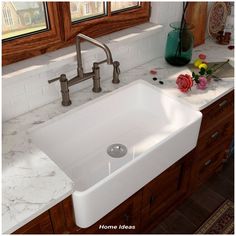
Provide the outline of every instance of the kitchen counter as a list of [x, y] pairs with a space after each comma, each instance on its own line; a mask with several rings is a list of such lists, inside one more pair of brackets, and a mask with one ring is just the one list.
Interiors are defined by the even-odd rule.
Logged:
[[[163, 58], [158, 58], [145, 64], [123, 73], [120, 76], [121, 83], [117, 85], [111, 83], [111, 79], [107, 80], [101, 82], [102, 92], [97, 94], [91, 92], [91, 87], [82, 90], [71, 95], [72, 105], [69, 107], [62, 107], [60, 99], [54, 102], [3, 123], [3, 150], [2, 173], [2, 228], [3, 233], [11, 233], [67, 197], [72, 194], [74, 187], [73, 181], [45, 154], [32, 144], [27, 132], [30, 129], [34, 127], [74, 108], [86, 102], [127, 84], [138, 79], [143, 79], [162, 89], [171, 96], [178, 97], [181, 101], [189, 104], [195, 109], [199, 110], [203, 109], [229, 92], [233, 90], [234, 86], [234, 78], [225, 78], [217, 82], [211, 81], [206, 90], [198, 90], [195, 86], [186, 94], [180, 92], [176, 87], [176, 77], [181, 73], [191, 73], [187, 67], [174, 67], [167, 64]], [[203, 53], [207, 55], [207, 61], [223, 61], [230, 58], [232, 65], [234, 62], [234, 51], [227, 49], [227, 46], [221, 46], [209, 40], [204, 44], [194, 49], [193, 59], [197, 58], [199, 53]], [[157, 68], [158, 81], [152, 81], [154, 76], [149, 73], [152, 68]], [[159, 84], [159, 79], [163, 80], [164, 84]]]

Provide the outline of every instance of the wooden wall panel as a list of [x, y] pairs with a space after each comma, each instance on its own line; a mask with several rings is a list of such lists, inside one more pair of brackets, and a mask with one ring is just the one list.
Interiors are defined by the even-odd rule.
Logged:
[[194, 37], [194, 47], [202, 44], [205, 42], [205, 38], [207, 19], [207, 7], [208, 3], [206, 2], [189, 2], [189, 4], [186, 13], [186, 22], [194, 25], [194, 29], [192, 30]]

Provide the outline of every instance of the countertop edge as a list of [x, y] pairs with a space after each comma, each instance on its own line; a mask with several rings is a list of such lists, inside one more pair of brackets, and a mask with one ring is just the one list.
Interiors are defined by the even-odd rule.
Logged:
[[30, 222], [32, 220], [39, 216], [43, 213], [45, 212], [62, 201], [68, 197], [75, 191], [73, 186], [73, 189], [72, 189], [56, 200], [49, 203], [44, 206], [46, 207], [44, 207], [39, 210], [34, 214], [33, 214], [29, 217], [26, 219], [15, 225], [11, 228], [7, 230], [2, 232], [4, 234], [11, 234], [22, 227], [23, 226]]
[[220, 95], [213, 99], [209, 102], [207, 102], [209, 103], [205, 105], [200, 107], [197, 107], [198, 110], [201, 111], [211, 105], [218, 100], [231, 92], [234, 91], [234, 87], [231, 88], [224, 92], [220, 94]]

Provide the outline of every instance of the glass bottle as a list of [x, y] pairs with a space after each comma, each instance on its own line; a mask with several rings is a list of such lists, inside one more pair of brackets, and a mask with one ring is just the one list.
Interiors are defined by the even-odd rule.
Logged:
[[191, 31], [189, 30], [193, 29], [193, 25], [187, 24], [183, 24], [185, 25], [181, 27], [181, 23], [179, 22], [175, 22], [170, 24], [170, 26], [173, 30], [168, 33], [165, 51], [165, 58], [168, 63], [175, 66], [183, 66], [187, 64], [191, 61], [192, 56], [193, 40], [193, 35]]

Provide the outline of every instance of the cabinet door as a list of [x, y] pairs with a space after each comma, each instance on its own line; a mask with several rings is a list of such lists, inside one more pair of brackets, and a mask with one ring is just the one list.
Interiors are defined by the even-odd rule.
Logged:
[[[183, 199], [184, 195], [187, 191], [187, 180], [189, 179], [187, 176], [187, 172], [185, 172], [185, 166], [187, 162], [183, 162], [188, 158], [184, 158], [179, 161], [173, 165], [143, 188], [142, 215], [142, 229], [144, 232], [148, 230], [158, 223], [167, 213], [174, 209], [175, 205], [178, 204], [178, 200]], [[189, 155], [188, 159], [193, 155]], [[189, 177], [190, 172], [188, 172]]]
[[50, 217], [48, 211], [47, 211], [28, 223], [13, 233], [16, 234], [51, 234], [53, 233], [53, 229], [51, 224]]

